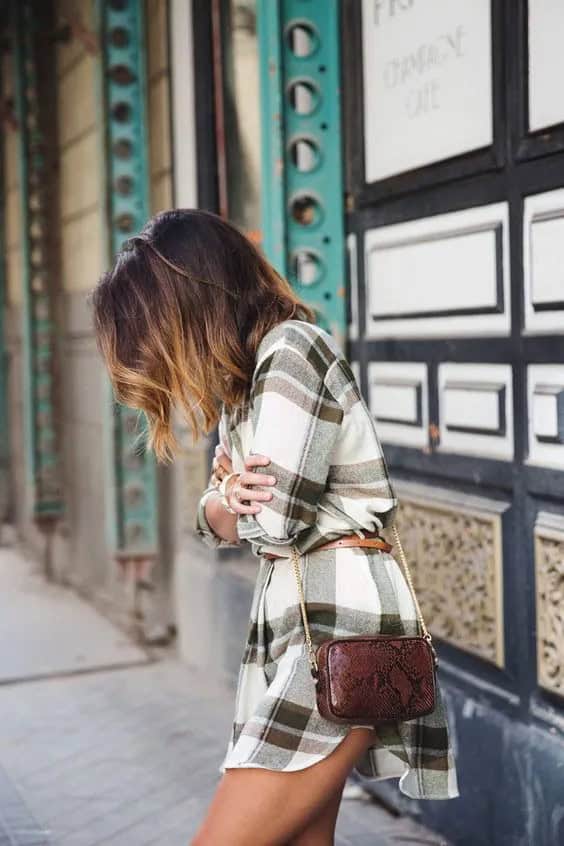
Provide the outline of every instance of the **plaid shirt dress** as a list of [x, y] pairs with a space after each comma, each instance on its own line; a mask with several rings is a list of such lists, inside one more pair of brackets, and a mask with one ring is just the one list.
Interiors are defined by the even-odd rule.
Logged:
[[[253, 453], [264, 454], [272, 460], [263, 472], [276, 476], [272, 501], [262, 503], [259, 513], [238, 515], [237, 526], [240, 543], [249, 542], [254, 555], [259, 558], [259, 569], [251, 607], [248, 635], [240, 668], [232, 732], [221, 768], [257, 767], [283, 771], [301, 770], [329, 756], [352, 728], [325, 720], [316, 709], [315, 687], [310, 672], [297, 591], [289, 550], [293, 543], [301, 554], [302, 576], [314, 646], [332, 637], [365, 634], [422, 634], [412, 598], [401, 568], [391, 553], [368, 548], [314, 549], [339, 535], [381, 530], [391, 524], [397, 506], [373, 418], [359, 390], [353, 372], [333, 337], [320, 327], [290, 318], [266, 332], [259, 346], [248, 402], [228, 413], [223, 405], [218, 432], [236, 473], [244, 470], [244, 458]], [[398, 777], [400, 792], [415, 799], [445, 799], [459, 796], [456, 768], [444, 702], [438, 686], [436, 708], [430, 715], [407, 721], [390, 722], [376, 726], [378, 737], [356, 768], [363, 776], [379, 779]], [[205, 544], [213, 548], [239, 545], [219, 539], [205, 518], [205, 503], [217, 490], [211, 483], [200, 498], [195, 527]], [[262, 557], [269, 550], [285, 557], [273, 561]]]

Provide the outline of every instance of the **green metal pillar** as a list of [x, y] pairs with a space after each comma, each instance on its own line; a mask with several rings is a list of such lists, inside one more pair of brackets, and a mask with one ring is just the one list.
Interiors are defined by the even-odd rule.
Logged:
[[49, 129], [52, 124], [51, 105], [44, 90], [52, 70], [52, 56], [47, 50], [45, 35], [51, 25], [50, 4], [23, 0], [12, 5], [14, 17], [16, 110], [18, 126], [23, 294], [23, 372], [27, 487], [33, 519], [39, 524], [51, 524], [63, 511], [57, 417], [55, 374], [55, 347], [56, 329], [53, 317], [53, 290], [51, 195], [52, 177], [49, 156]]
[[263, 241], [265, 253], [281, 273], [287, 276], [304, 300], [316, 309], [320, 325], [342, 339], [346, 330], [344, 222], [341, 136], [339, 28], [339, 0], [258, 0], [261, 80]]
[[[97, 10], [101, 41], [102, 103], [105, 127], [105, 158], [107, 174], [107, 209], [109, 236], [109, 249], [114, 256], [126, 238], [139, 231], [149, 216], [148, 140], [147, 136], [144, 4], [141, 0], [98, 0]], [[115, 402], [108, 384], [110, 414], [108, 523], [110, 534], [109, 543], [117, 558], [126, 561], [136, 560], [155, 561], [158, 549], [158, 521], [156, 464], [153, 454], [146, 450], [146, 440], [143, 436], [145, 421], [138, 411]]]

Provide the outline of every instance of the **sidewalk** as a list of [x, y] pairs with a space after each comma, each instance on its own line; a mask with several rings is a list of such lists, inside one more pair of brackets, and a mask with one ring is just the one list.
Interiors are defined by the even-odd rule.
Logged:
[[[226, 745], [232, 714], [233, 690], [214, 685], [173, 658], [150, 660], [87, 605], [63, 589], [44, 585], [33, 575], [31, 581], [41, 595], [29, 602], [29, 568], [14, 554], [0, 549], [2, 639], [0, 649], [0, 673], [8, 656], [9, 675], [19, 678], [17, 682], [4, 683], [0, 691], [0, 846], [97, 846], [104, 843], [119, 846], [187, 846], [202, 817], [219, 777], [218, 768]], [[397, 818], [362, 794], [363, 798], [344, 800], [339, 822], [338, 846], [390, 846], [407, 842], [439, 846], [441, 839], [407, 819]], [[62, 630], [54, 609], [62, 611], [72, 649], [67, 646], [66, 662], [50, 651], [62, 648], [52, 632]], [[78, 674], [72, 674], [71, 657], [81, 654]], [[100, 633], [105, 648], [90, 642], [96, 632]], [[15, 666], [10, 651], [27, 658]], [[56, 668], [49, 677], [44, 668], [62, 667], [62, 677]], [[17, 616], [9, 611], [12, 606], [19, 608]], [[34, 649], [30, 650], [30, 627]], [[47, 650], [42, 658], [41, 642]]]
[[0, 683], [79, 672], [96, 668], [107, 668], [147, 662], [148, 656], [112, 625], [91, 606], [71, 591], [46, 582], [36, 566], [8, 547], [0, 547]]

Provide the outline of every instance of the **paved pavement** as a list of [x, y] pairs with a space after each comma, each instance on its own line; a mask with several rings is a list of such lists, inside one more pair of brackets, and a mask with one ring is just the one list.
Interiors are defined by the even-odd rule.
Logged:
[[[28, 680], [18, 668], [17, 682], [5, 683], [0, 689], [0, 846], [97, 846], [104, 843], [119, 846], [186, 846], [201, 820], [219, 777], [218, 768], [225, 750], [233, 707], [233, 690], [211, 683], [169, 655], [152, 661], [103, 620], [92, 621], [88, 615], [96, 613], [65, 591], [51, 587], [30, 603], [37, 656], [44, 641], [47, 654], [40, 662], [28, 661]], [[348, 798], [343, 804], [338, 826], [337, 846], [389, 846], [406, 843], [436, 846], [444, 841], [407, 819], [397, 818], [358, 790], [361, 798]], [[80, 673], [54, 674], [37, 679], [37, 666], [58, 667], [51, 650], [63, 647], [46, 634], [59, 624], [45, 605], [43, 615], [36, 614], [36, 602], [55, 601], [51, 610], [63, 606], [68, 632], [78, 654], [91, 656], [90, 667], [80, 660]], [[0, 642], [0, 668], [13, 649], [29, 655], [25, 604], [12, 582], [12, 589], [0, 593], [0, 620], [13, 600], [19, 608], [22, 620], [12, 618], [13, 632], [2, 623], [3, 638]], [[100, 669], [101, 653], [89, 643], [95, 631], [107, 632], [106, 644], [118, 644], [118, 653], [132, 658], [132, 666], [115, 659], [115, 669]], [[0, 550], [0, 572], [8, 554], [13, 574], [24, 588], [27, 583], [25, 562]], [[112, 652], [110, 648], [102, 661], [107, 664]]]
[[114, 627], [90, 605], [69, 590], [46, 582], [36, 565], [8, 547], [1, 547], [0, 552], [0, 683], [104, 667], [122, 666], [147, 662], [147, 654]]

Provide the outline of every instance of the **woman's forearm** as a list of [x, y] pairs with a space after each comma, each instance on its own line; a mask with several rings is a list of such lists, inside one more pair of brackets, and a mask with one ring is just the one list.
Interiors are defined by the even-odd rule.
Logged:
[[214, 532], [224, 540], [232, 543], [236, 543], [240, 540], [237, 531], [237, 514], [232, 515], [222, 506], [219, 493], [217, 496], [213, 495], [209, 497], [205, 505], [205, 516]]

